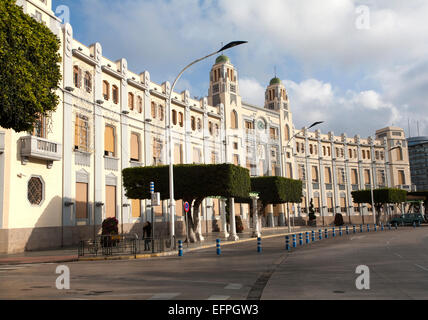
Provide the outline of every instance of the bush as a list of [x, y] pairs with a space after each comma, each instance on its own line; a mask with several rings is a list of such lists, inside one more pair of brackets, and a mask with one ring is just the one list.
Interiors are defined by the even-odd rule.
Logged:
[[117, 235], [118, 233], [118, 220], [115, 218], [108, 218], [104, 220], [102, 224], [102, 235]]
[[344, 225], [344, 222], [342, 214], [338, 213], [335, 215], [335, 219], [334, 222], [335, 226], [340, 226]]
[[239, 233], [243, 233], [244, 229], [243, 224], [241, 217], [242, 216], [235, 216], [236, 232]]

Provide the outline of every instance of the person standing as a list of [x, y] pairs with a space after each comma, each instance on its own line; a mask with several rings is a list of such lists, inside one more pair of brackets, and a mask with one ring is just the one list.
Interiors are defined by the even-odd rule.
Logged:
[[151, 223], [148, 221], [147, 220], [143, 227], [143, 237], [145, 241], [144, 240], [145, 247], [144, 251], [150, 251], [150, 245], [152, 229]]

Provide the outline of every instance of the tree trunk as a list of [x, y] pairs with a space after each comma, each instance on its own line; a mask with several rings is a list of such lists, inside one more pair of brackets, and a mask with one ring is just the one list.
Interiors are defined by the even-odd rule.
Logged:
[[[185, 242], [189, 242], [192, 243], [196, 242], [196, 236], [194, 230], [194, 222], [192, 218], [191, 211], [191, 210], [187, 213], [185, 213], [186, 221], [187, 219], [186, 232], [186, 238]], [[187, 202], [191, 205], [193, 203], [193, 199], [183, 199], [183, 203], [186, 202]]]
[[205, 198], [196, 198], [193, 204], [193, 233], [196, 233], [196, 237], [197, 241], [201, 241], [201, 235], [197, 232], [200, 222], [201, 222], [199, 218], [200, 206], [202, 203], [204, 199]]

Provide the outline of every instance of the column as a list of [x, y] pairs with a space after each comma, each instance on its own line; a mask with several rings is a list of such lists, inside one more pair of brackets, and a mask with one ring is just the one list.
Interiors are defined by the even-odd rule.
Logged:
[[218, 202], [220, 202], [220, 210], [222, 225], [223, 232], [224, 234], [224, 238], [227, 240], [229, 236], [229, 234], [227, 230], [226, 212], [225, 203], [226, 199], [222, 199]]
[[253, 232], [252, 237], [259, 237], [261, 236], [259, 219], [258, 215], [257, 204], [257, 197], [253, 197], [255, 198], [252, 198], [253, 206]]
[[229, 240], [233, 240], [234, 241], [239, 240], [239, 238], [236, 233], [235, 214], [234, 202], [234, 198], [230, 198], [229, 201], [229, 207], [230, 229], [230, 233]]

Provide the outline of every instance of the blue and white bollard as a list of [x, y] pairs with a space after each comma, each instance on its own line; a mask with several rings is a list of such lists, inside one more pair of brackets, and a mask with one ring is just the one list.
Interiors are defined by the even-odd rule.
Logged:
[[346, 234], [349, 235], [349, 226], [346, 226]]
[[356, 231], [356, 227], [357, 226], [353, 225], [353, 232], [355, 235]]
[[178, 254], [180, 257], [183, 256], [183, 242], [182, 240], [178, 240]]
[[297, 247], [296, 240], [296, 235], [294, 234], [292, 235], [293, 239], [293, 248], [296, 248]]
[[312, 230], [312, 242], [313, 242], [317, 241], [315, 239], [315, 232], [316, 231]]
[[319, 240], [322, 240], [322, 231], [323, 230], [319, 229]]
[[285, 236], [286, 243], [285, 241], [286, 244], [285, 249], [286, 247], [286, 251], [290, 251], [289, 236], [287, 236], [289, 235]]
[[339, 235], [342, 236], [343, 236], [342, 227], [339, 227]]
[[384, 226], [382, 222], [381, 225], [381, 231], [384, 231]]
[[306, 244], [309, 244], [310, 243], [309, 232], [306, 232]]
[[299, 233], [299, 245], [302, 246], [303, 244], [303, 238], [302, 233]]
[[221, 254], [221, 250], [220, 239], [216, 239], [216, 249], [217, 255], [220, 255]]
[[328, 229], [325, 229], [325, 237], [327, 240], [328, 236]]
[[360, 233], [364, 232], [363, 231], [363, 225], [361, 223], [360, 228]]
[[260, 253], [262, 252], [261, 239], [259, 236], [257, 239], [257, 252]]
[[335, 229], [333, 226], [332, 233], [332, 234], [333, 239], [336, 235]]
[[374, 227], [374, 231], [377, 232], [377, 225], [375, 223]]
[[370, 226], [371, 225], [367, 224], [367, 232], [370, 232]]

